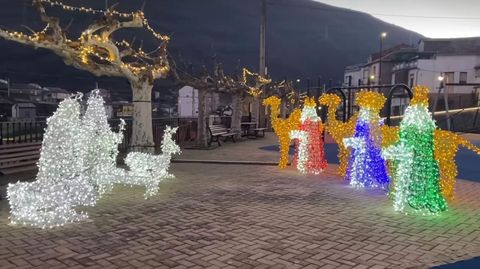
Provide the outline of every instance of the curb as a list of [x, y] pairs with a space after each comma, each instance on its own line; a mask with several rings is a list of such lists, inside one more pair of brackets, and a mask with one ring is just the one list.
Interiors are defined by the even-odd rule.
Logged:
[[215, 164], [220, 164], [241, 165], [261, 165], [278, 166], [278, 162], [272, 162], [252, 161], [235, 161], [215, 160], [208, 160], [188, 159], [172, 159], [171, 162], [174, 163], [194, 163]]

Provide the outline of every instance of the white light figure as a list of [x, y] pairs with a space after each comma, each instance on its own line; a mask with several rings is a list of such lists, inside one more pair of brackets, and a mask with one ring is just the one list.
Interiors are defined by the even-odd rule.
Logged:
[[47, 129], [42, 143], [41, 156], [38, 164], [39, 170], [36, 181], [29, 183], [20, 182], [8, 185], [7, 192], [11, 210], [11, 224], [20, 224], [43, 228], [50, 228], [85, 219], [89, 217], [85, 212], [76, 213], [75, 206], [94, 206], [102, 194], [112, 190], [114, 184], [145, 185], [147, 190], [145, 194], [146, 198], [157, 193], [160, 180], [173, 177], [168, 171], [172, 154], [181, 152], [179, 146], [171, 139], [178, 128], [166, 127], [162, 144], [163, 154], [158, 156], [141, 153], [130, 153], [126, 159], [126, 164], [130, 167], [130, 172], [116, 167], [116, 160], [118, 153], [118, 145], [122, 142], [123, 136], [122, 132], [125, 124], [122, 119], [119, 128], [119, 134], [111, 131], [107, 119], [103, 99], [97, 91], [93, 91], [87, 102], [88, 106], [84, 118], [80, 119], [80, 104], [81, 94], [75, 95], [62, 101], [54, 115], [47, 120]]
[[308, 133], [304, 131], [296, 130], [290, 132], [290, 138], [293, 139], [297, 139], [298, 141], [298, 151], [297, 170], [299, 170], [302, 174], [306, 174], [307, 172], [306, 165], [307, 167], [308, 155]]
[[125, 164], [129, 167], [129, 171], [126, 172], [124, 177], [125, 181], [123, 183], [131, 185], [143, 185], [146, 187], [145, 198], [155, 195], [158, 192], [159, 184], [162, 180], [175, 177], [169, 173], [169, 168], [172, 155], [181, 153], [180, 148], [175, 142], [172, 137], [178, 129], [166, 126], [161, 146], [162, 150], [162, 155], [154, 155], [138, 152], [130, 152], [125, 159]]
[[82, 120], [85, 133], [84, 139], [87, 152], [85, 160], [85, 166], [89, 168], [85, 172], [100, 197], [105, 193], [111, 192], [114, 184], [117, 180], [118, 169], [116, 165], [118, 153], [118, 145], [122, 142], [125, 123], [121, 118], [118, 134], [111, 130], [104, 104], [104, 100], [97, 89], [91, 92], [87, 102], [87, 108], [84, 116]]
[[47, 128], [45, 133], [38, 165], [39, 169], [36, 181], [29, 183], [21, 182], [8, 185], [7, 194], [10, 203], [11, 213], [10, 217], [12, 224], [21, 224], [44, 228], [49, 228], [63, 225], [69, 222], [79, 221], [88, 217], [84, 212], [78, 213], [74, 210], [74, 206], [95, 206], [96, 198], [94, 189], [83, 175], [85, 170], [84, 160], [86, 152], [82, 138], [85, 134], [80, 121], [80, 106], [78, 101], [83, 95], [77, 94], [61, 102], [56, 112], [47, 121]]
[[394, 210], [396, 211], [405, 212], [405, 207], [408, 203], [408, 189], [411, 176], [411, 173], [408, 172], [413, 165], [414, 151], [403, 144], [398, 144], [389, 147], [382, 151], [382, 155], [385, 159], [389, 159], [395, 161], [396, 165], [396, 176], [393, 193], [394, 195], [393, 202]]

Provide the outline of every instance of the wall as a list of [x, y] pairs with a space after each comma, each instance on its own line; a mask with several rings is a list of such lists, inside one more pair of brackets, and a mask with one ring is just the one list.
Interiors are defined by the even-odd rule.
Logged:
[[190, 86], [185, 86], [179, 90], [178, 105], [178, 109], [179, 117], [198, 117], [198, 91], [194, 89]]

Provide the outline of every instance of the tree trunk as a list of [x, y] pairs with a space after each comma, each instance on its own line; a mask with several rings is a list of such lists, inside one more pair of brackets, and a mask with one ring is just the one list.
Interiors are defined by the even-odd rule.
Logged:
[[232, 110], [231, 127], [232, 131], [236, 133], [237, 133], [239, 137], [241, 134], [241, 123], [242, 115], [243, 103], [243, 99], [240, 95], [236, 94], [235, 93], [232, 97]]
[[206, 120], [207, 122], [206, 115], [206, 99], [207, 91], [204, 89], [197, 89], [198, 91], [198, 114], [197, 135], [197, 140], [196, 142], [197, 146], [204, 148], [208, 146], [207, 143], [207, 131]]
[[130, 145], [132, 151], [137, 151], [153, 153], [155, 150], [155, 143], [153, 138], [152, 121], [152, 114], [151, 95], [153, 86], [150, 82], [144, 81], [140, 81], [138, 82], [130, 82], [132, 88], [134, 109], [133, 112], [132, 135]]

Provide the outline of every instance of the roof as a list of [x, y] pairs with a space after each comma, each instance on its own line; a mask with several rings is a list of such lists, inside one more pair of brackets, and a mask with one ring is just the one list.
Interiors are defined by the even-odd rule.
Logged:
[[362, 64], [358, 64], [350, 65], [346, 67], [345, 66], [345, 71], [356, 71], [360, 70], [364, 65], [365, 67], [365, 63], [360, 63]]
[[381, 52], [377, 52], [370, 55], [371, 59], [372, 62], [378, 60], [381, 55], [383, 60], [384, 60], [390, 55], [397, 52], [404, 50], [410, 50], [415, 49], [411, 46], [403, 43], [400, 44], [395, 46], [387, 49], [383, 50], [381, 54], [379, 53]]
[[434, 52], [439, 54], [460, 55], [480, 55], [480, 37], [472, 37], [470, 38], [462, 38], [444, 39], [440, 38], [430, 39], [424, 39], [420, 40], [419, 45], [419, 51], [424, 52]]
[[10, 86], [11, 89], [20, 89], [37, 90], [42, 90], [42, 87], [40, 85], [31, 83], [30, 84], [18, 83], [12, 83]]
[[44, 89], [47, 91], [57, 93], [63, 93], [67, 94], [71, 93], [69, 91], [62, 88], [56, 87], [45, 87]]

